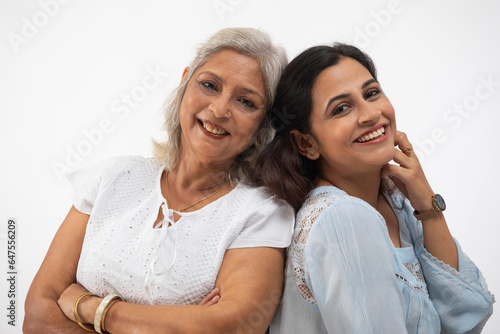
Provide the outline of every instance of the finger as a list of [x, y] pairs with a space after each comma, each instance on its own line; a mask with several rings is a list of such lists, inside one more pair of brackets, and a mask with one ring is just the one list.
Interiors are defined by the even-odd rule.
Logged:
[[404, 169], [396, 165], [386, 164], [383, 168], [381, 172], [381, 177], [390, 179], [398, 189], [402, 192], [404, 196], [408, 198], [408, 192], [405, 183], [396, 175], [400, 175], [399, 170]]
[[399, 147], [402, 152], [409, 156], [414, 154], [412, 145], [407, 136], [404, 132], [398, 131], [397, 130], [395, 144]]
[[[213, 302], [214, 298], [219, 297], [220, 299], [220, 289], [216, 287], [204, 298], [203, 299], [198, 305], [203, 306], [210, 306], [206, 304]], [[218, 299], [214, 302], [216, 303], [218, 300]], [[212, 303], [211, 305], [213, 305]]]
[[203, 306], [211, 306], [217, 304], [217, 303], [220, 299], [220, 297], [221, 296], [217, 295], [213, 298], [206, 304]]
[[[401, 166], [396, 165], [392, 164], [388, 164], [383, 167], [381, 174], [382, 177], [389, 177], [394, 180], [395, 179], [396, 179], [403, 183], [406, 183], [406, 181], [410, 175], [409, 174], [408, 169]], [[404, 153], [399, 153], [402, 154]]]
[[409, 168], [413, 165], [411, 157], [408, 156], [408, 154], [404, 153], [401, 151], [397, 149], [395, 149], [395, 152], [393, 157], [393, 161], [400, 165], [402, 167]]
[[381, 175], [383, 177], [388, 177], [394, 181], [396, 185], [410, 201], [411, 205], [415, 208], [417, 208], [427, 204], [433, 193], [432, 188], [431, 188], [422, 171], [414, 168], [406, 168], [388, 163], [382, 170]]

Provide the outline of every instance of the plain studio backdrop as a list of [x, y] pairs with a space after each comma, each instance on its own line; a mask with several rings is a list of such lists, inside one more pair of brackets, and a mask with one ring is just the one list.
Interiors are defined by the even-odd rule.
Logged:
[[[0, 233], [0, 267], [6, 272], [0, 282], [0, 333], [20, 333], [24, 314], [24, 300], [30, 284], [43, 259], [55, 233], [70, 207], [71, 190], [63, 177], [69, 171], [113, 156], [130, 155], [152, 156], [151, 138], [162, 138], [160, 107], [170, 91], [179, 83], [184, 68], [192, 58], [196, 45], [221, 28], [239, 26], [261, 28], [286, 49], [290, 59], [309, 46], [339, 41], [356, 44], [373, 57], [379, 72], [379, 81], [395, 107], [399, 129], [406, 132], [420, 158], [433, 189], [446, 199], [448, 206], [446, 215], [451, 231], [485, 276], [492, 292], [500, 297], [499, 238], [500, 147], [497, 134], [500, 121], [500, 46], [498, 41], [500, 5], [494, 1], [379, 0], [375, 1], [275, 1], [251, 0], [158, 1], [120, 0], [105, 1], [51, 0], [28, 1], [0, 0]], [[16, 222], [15, 285], [10, 287], [7, 248], [9, 217]], [[491, 334], [500, 332], [500, 316], [497, 311], [486, 325], [484, 332]], [[10, 310], [11, 299], [15, 301], [15, 327], [8, 325]], [[8, 297], [9, 291], [15, 291], [15, 297]]]

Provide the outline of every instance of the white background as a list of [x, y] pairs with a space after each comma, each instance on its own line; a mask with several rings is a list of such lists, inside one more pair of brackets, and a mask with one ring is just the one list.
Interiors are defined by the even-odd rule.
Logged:
[[[396, 108], [399, 129], [406, 132], [418, 153], [433, 188], [446, 199], [448, 206], [446, 214], [451, 231], [484, 274], [493, 293], [500, 297], [499, 236], [500, 151], [497, 134], [500, 122], [500, 86], [499, 3], [494, 1], [379, 0], [375, 1], [277, 1], [251, 0], [160, 1], [116, 0], [104, 1], [52, 0], [28, 1], [0, 0], [0, 255], [0, 267], [7, 271], [7, 221], [11, 216], [17, 220], [17, 327], [7, 326], [7, 281], [0, 278], [0, 333], [21, 333], [25, 295], [57, 229], [69, 208], [71, 191], [54, 166], [75, 168], [113, 156], [128, 154], [151, 156], [151, 137], [161, 138], [159, 109], [164, 99], [180, 80], [183, 69], [191, 59], [195, 45], [222, 27], [245, 26], [262, 28], [287, 49], [290, 59], [308, 46], [339, 41], [357, 44], [373, 57], [379, 71], [379, 81]], [[495, 313], [483, 333], [500, 333], [500, 315]], [[102, 136], [95, 131], [107, 121]], [[157, 71], [156, 83], [148, 73]], [[93, 144], [84, 134], [93, 133]], [[124, 99], [133, 96], [128, 107]], [[145, 79], [148, 89], [142, 87]]]

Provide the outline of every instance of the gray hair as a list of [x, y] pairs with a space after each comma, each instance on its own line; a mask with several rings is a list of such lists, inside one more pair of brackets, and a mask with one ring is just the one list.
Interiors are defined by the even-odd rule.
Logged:
[[[206, 63], [211, 56], [225, 49], [230, 49], [255, 59], [259, 62], [264, 77], [267, 111], [272, 106], [280, 76], [287, 63], [287, 57], [284, 49], [273, 44], [268, 34], [254, 28], [226, 28], [217, 32], [204, 43], [198, 46], [195, 58], [190, 64], [186, 77], [178, 87], [174, 89], [162, 107], [165, 117], [165, 127], [168, 137], [167, 141], [162, 143], [153, 140], [154, 154], [160, 161], [165, 162], [167, 170], [173, 170], [178, 160], [181, 138], [180, 115], [180, 106], [188, 83], [195, 71]], [[261, 124], [256, 137], [256, 143], [238, 156], [229, 173], [230, 180], [234, 183], [247, 177], [249, 165], [256, 157], [265, 145], [271, 141], [274, 134], [271, 124], [270, 112], [267, 112], [265, 117]]]

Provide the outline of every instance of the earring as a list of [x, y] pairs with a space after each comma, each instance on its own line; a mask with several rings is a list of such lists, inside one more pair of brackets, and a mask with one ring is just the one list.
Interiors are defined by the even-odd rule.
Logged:
[[314, 156], [316, 152], [314, 149], [312, 149], [309, 151], [309, 155]]

